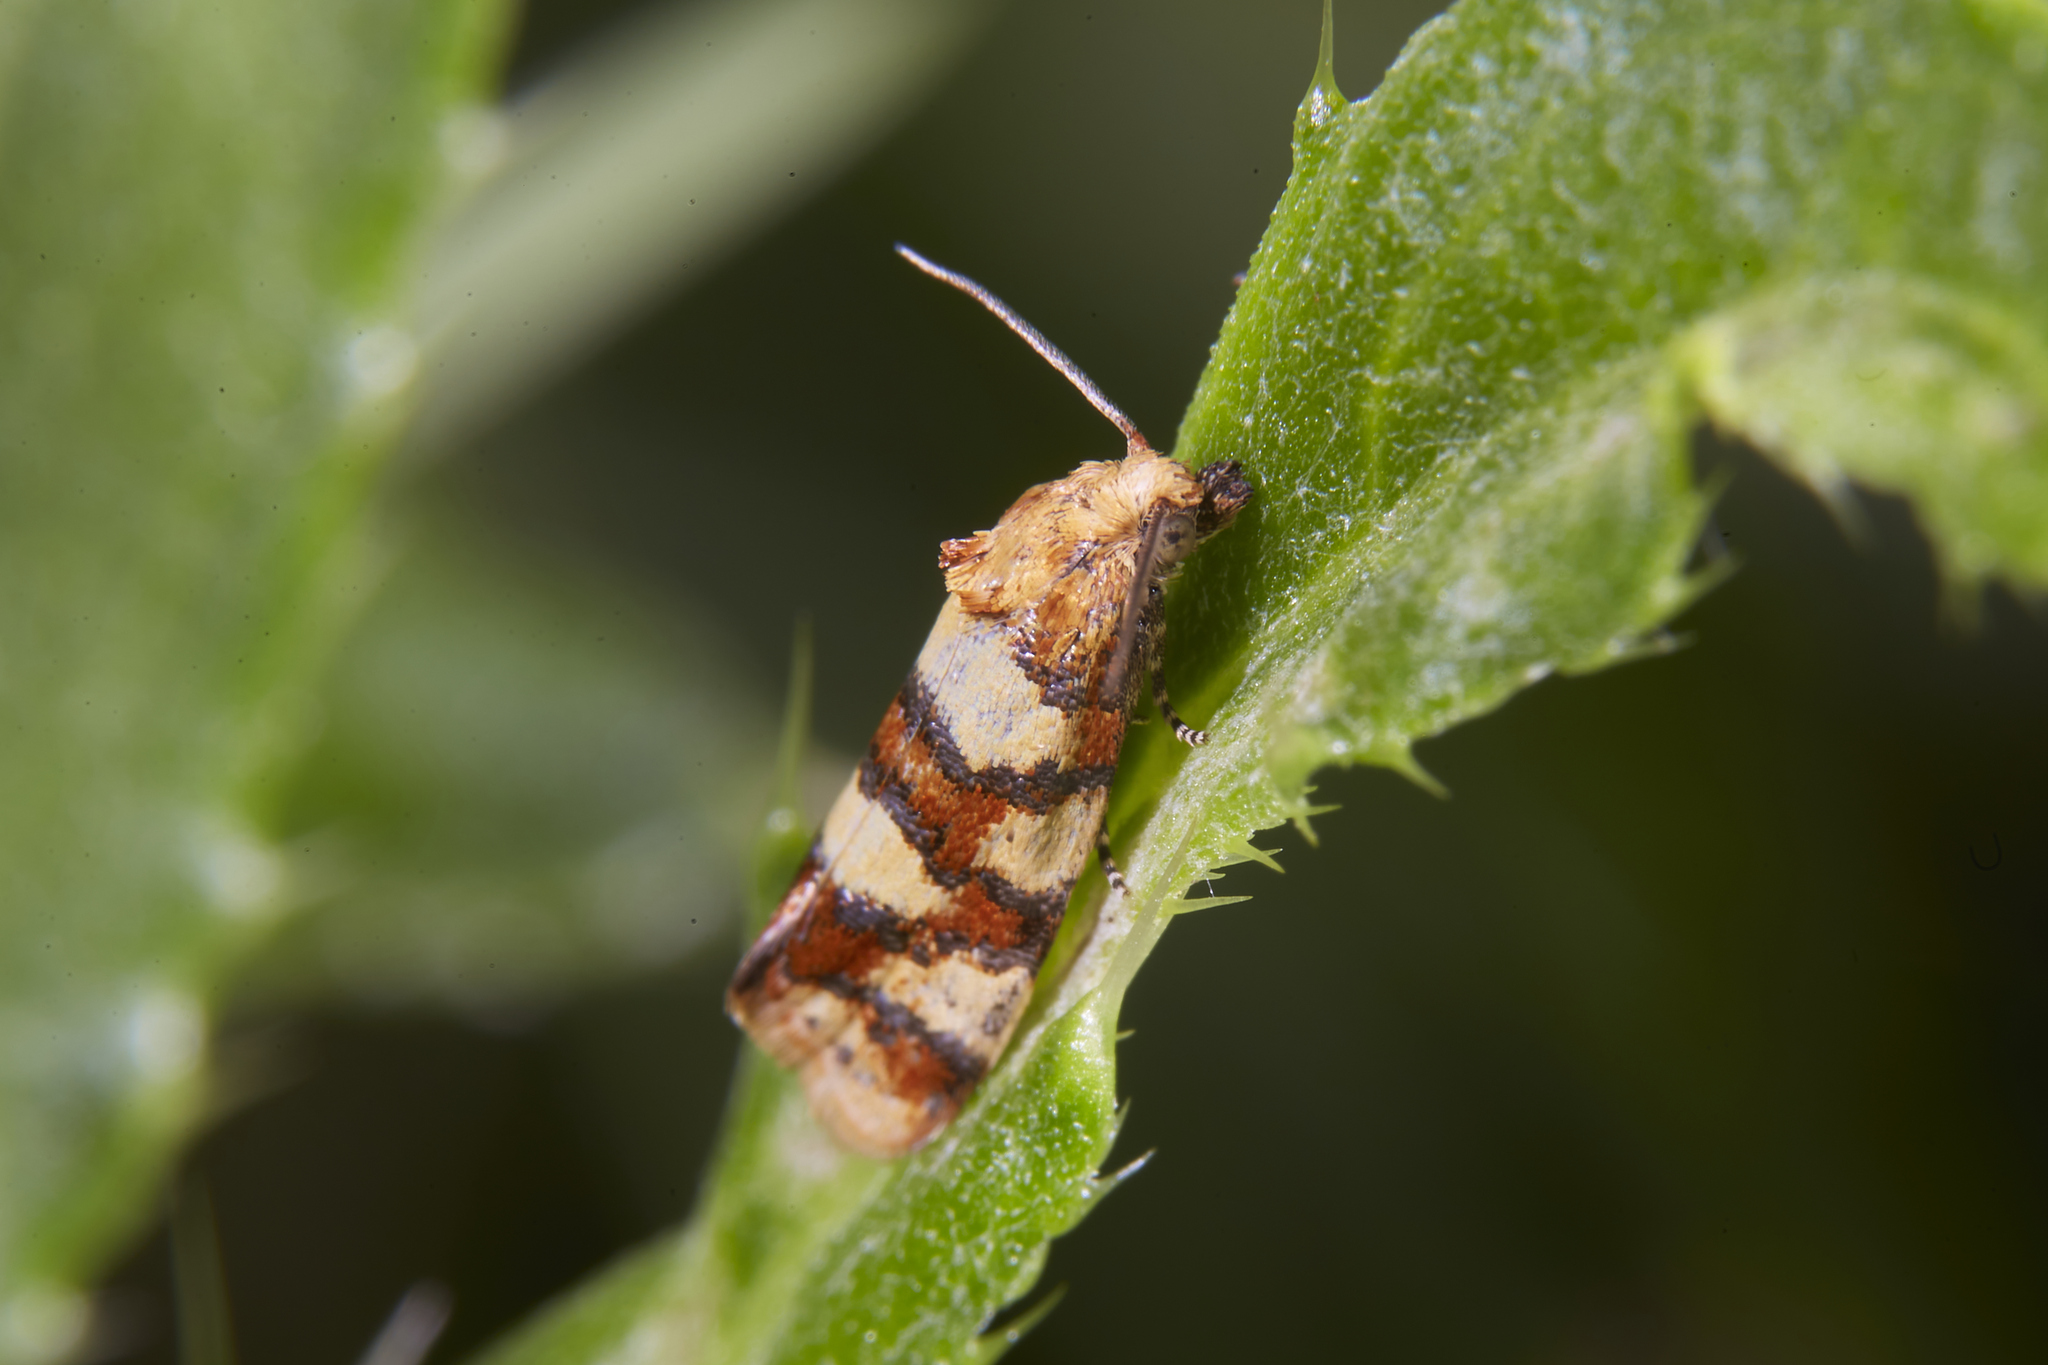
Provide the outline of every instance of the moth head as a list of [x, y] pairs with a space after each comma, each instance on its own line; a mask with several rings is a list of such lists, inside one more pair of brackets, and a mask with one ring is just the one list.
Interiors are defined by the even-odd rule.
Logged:
[[1167, 468], [1173, 472], [1152, 501], [1138, 534], [1133, 573], [1120, 617], [1116, 641], [1104, 673], [1100, 696], [1105, 707], [1129, 705], [1130, 671], [1148, 601], [1202, 541], [1226, 527], [1250, 499], [1252, 491], [1236, 461], [1216, 461], [1191, 477], [1184, 467], [1148, 449], [1125, 460], [1123, 468]]
[[1201, 491], [1200, 503], [1189, 506], [1182, 497], [1162, 498], [1155, 503], [1141, 533], [1140, 565], [1148, 585], [1169, 578], [1196, 547], [1229, 525], [1252, 497], [1252, 488], [1243, 476], [1240, 464], [1235, 460], [1212, 462], [1195, 476]]

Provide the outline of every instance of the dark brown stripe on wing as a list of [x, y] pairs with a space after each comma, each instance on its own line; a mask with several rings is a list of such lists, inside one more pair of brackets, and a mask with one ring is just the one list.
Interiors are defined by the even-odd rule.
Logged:
[[1037, 687], [1043, 704], [1072, 714], [1088, 706], [1097, 684], [1089, 676], [1093, 658], [1076, 657], [1071, 649], [1061, 650], [1059, 640], [1042, 631], [1030, 632], [1019, 631], [1014, 634], [1011, 647], [1011, 658], [1025, 678]]
[[887, 906], [871, 898], [834, 885], [830, 911], [840, 925], [856, 934], [872, 934], [885, 951], [892, 954], [900, 954], [910, 951], [915, 936], [912, 929], [913, 921], [906, 920]]
[[943, 1092], [956, 1100], [963, 1099], [985, 1074], [986, 1064], [956, 1034], [931, 1027], [917, 1012], [890, 998], [878, 988], [838, 973], [812, 980], [812, 985], [860, 1005], [865, 1015], [865, 1032], [890, 1058], [892, 1091], [914, 1099]]
[[770, 927], [742, 959], [730, 988], [735, 999], [761, 992], [777, 997], [793, 985], [807, 982], [841, 994], [866, 981], [891, 958], [906, 955], [923, 966], [939, 957], [962, 956], [993, 976], [1020, 967], [1036, 971], [1057, 932], [1071, 888], [1071, 880], [1047, 892], [1027, 892], [990, 870], [963, 875], [939, 911], [923, 916], [905, 916], [876, 898], [840, 887], [821, 867], [815, 851], [802, 868]]
[[[945, 1095], [958, 1104], [978, 1085], [988, 1068], [956, 1034], [932, 1027], [912, 1008], [892, 1001], [876, 987], [841, 976], [822, 976], [810, 984], [859, 1005], [869, 1039], [880, 1047], [889, 1062], [888, 1091], [919, 1102], [931, 1095]], [[851, 1058], [842, 1047], [842, 1064]]]
[[901, 771], [908, 758], [900, 730], [892, 730], [889, 720], [896, 715], [893, 709], [858, 772], [859, 791], [888, 815], [922, 862], [928, 876], [936, 885], [951, 890], [964, 885], [970, 876], [969, 866], [988, 830], [1008, 815], [1009, 805], [1001, 799], [957, 787], [940, 793], [924, 789]]
[[960, 801], [955, 793], [933, 792], [928, 783], [914, 783], [893, 764], [872, 755], [860, 769], [860, 790], [888, 815], [919, 858], [932, 883], [955, 893], [974, 882], [993, 905], [1032, 918], [1056, 922], [1066, 906], [1078, 868], [1048, 868], [1062, 878], [1054, 888], [1042, 891], [1026, 891], [993, 869], [969, 867], [989, 829], [1008, 813], [1008, 806], [1000, 803], [991, 808], [971, 809], [986, 802]]
[[1038, 922], [1049, 922], [1055, 926], [1063, 914], [1072, 889], [1072, 879], [1067, 879], [1053, 889], [1041, 892], [1031, 892], [1017, 887], [994, 871], [984, 869], [976, 873], [976, 879], [988, 900], [1004, 909]]
[[[1111, 785], [1122, 740], [1122, 723], [1113, 727], [1082, 725], [1076, 766], [1063, 768], [1060, 757], [1049, 756], [1022, 770], [1007, 764], [993, 764], [977, 770], [968, 764], [935, 698], [934, 690], [914, 672], [900, 692], [895, 704], [901, 715], [904, 733], [921, 738], [942, 774], [957, 785], [994, 796], [1040, 815], [1069, 797]], [[887, 717], [876, 737], [879, 746], [890, 722]], [[870, 763], [878, 756], [876, 746], [871, 746]]]
[[1073, 879], [1067, 876], [1064, 889], [1041, 892], [1024, 891], [993, 869], [969, 867], [989, 829], [1008, 813], [1008, 807], [1000, 804], [992, 810], [963, 810], [961, 801], [946, 799], [951, 793], [933, 793], [926, 784], [915, 784], [896, 768], [871, 758], [860, 769], [860, 791], [887, 814], [919, 858], [930, 881], [947, 890], [957, 890], [971, 882], [979, 882], [990, 899], [1002, 907], [1028, 914], [1056, 916], [1063, 910]]
[[[965, 1098], [986, 1072], [985, 1063], [955, 1034], [930, 1027], [917, 1013], [872, 989], [862, 998], [869, 1015], [866, 1028], [869, 1037], [890, 1054], [896, 1074], [892, 1077], [898, 1094], [918, 1098], [938, 1089], [957, 1101]], [[920, 1050], [942, 1067], [945, 1074], [940, 1075], [912, 1050]]]
[[768, 925], [751, 946], [736, 969], [728, 991], [734, 999], [755, 992], [763, 985], [769, 969], [781, 955], [791, 935], [801, 931], [803, 919], [816, 895], [821, 866], [819, 850], [815, 842]]
[[925, 967], [938, 957], [966, 955], [981, 969], [994, 975], [1020, 968], [1036, 972], [1057, 932], [1072, 885], [1039, 894], [1021, 891], [994, 872], [984, 871], [942, 911], [918, 917], [904, 916], [870, 897], [829, 884], [829, 901], [820, 896], [819, 913], [829, 913], [845, 936], [829, 935], [829, 941], [845, 958], [849, 968], [834, 968], [823, 955], [804, 954], [807, 978], [822, 981], [824, 975], [841, 975], [869, 960], [869, 940], [886, 954], [907, 955]]
[[[966, 886], [977, 873], [976, 865], [993, 830], [1018, 810], [1044, 815], [1069, 801], [1102, 789], [1113, 774], [1113, 763], [1059, 772], [1056, 760], [1048, 759], [1023, 778], [1005, 767], [992, 776], [969, 769], [942, 716], [930, 704], [929, 694], [913, 679], [885, 714], [858, 774], [858, 792], [886, 812], [908, 845], [917, 853], [932, 884], [953, 892]], [[1072, 866], [1054, 865], [1038, 868], [1042, 881], [1073, 881], [1084, 858], [1077, 854]]]
[[[1031, 626], [1011, 628], [1010, 658], [1024, 678], [1038, 689], [1042, 704], [1070, 714], [1093, 710], [1127, 716], [1137, 692], [1130, 680], [1129, 660], [1147, 658], [1160, 622], [1157, 611], [1145, 611], [1134, 624], [1122, 675], [1113, 677], [1114, 663], [1121, 641], [1119, 617], [1102, 626], [1066, 631]], [[1156, 602], [1156, 583], [1147, 585]], [[1132, 600], [1144, 601], [1142, 592]]]
[[823, 985], [838, 977], [854, 983], [864, 981], [890, 958], [907, 949], [909, 943], [892, 932], [900, 917], [867, 898], [852, 895], [820, 872], [807, 885], [800, 883], [808, 898], [800, 923], [777, 944], [780, 969], [790, 980]]

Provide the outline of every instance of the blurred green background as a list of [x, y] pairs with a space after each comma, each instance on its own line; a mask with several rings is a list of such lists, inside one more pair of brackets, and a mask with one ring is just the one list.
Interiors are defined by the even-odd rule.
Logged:
[[[249, 971], [219, 1045], [230, 1101], [183, 1165], [178, 1187], [209, 1190], [244, 1365], [354, 1361], [409, 1284], [447, 1285], [455, 1312], [434, 1359], [457, 1359], [590, 1270], [687, 1213], [739, 1044], [717, 1003], [733, 955], [743, 837], [760, 809], [794, 622], [811, 620], [817, 657], [818, 810], [899, 682], [938, 605], [937, 541], [989, 524], [1022, 486], [1118, 451], [1115, 434], [1002, 330], [889, 254], [899, 239], [988, 282], [1072, 353], [1157, 441], [1171, 434], [1288, 169], [1287, 131], [1314, 59], [1315, 4], [1160, 3], [1015, 5], [992, 13], [877, 141], [828, 158], [792, 151], [788, 195], [714, 248], [646, 273], [609, 338], [462, 407], [435, 388], [385, 492], [386, 586], [336, 661], [320, 742], [283, 803], [304, 909]], [[1153, 1164], [1054, 1250], [1047, 1279], [1068, 1297], [1013, 1355], [1018, 1362], [1340, 1356], [1417, 1362], [2018, 1361], [2048, 1359], [2048, 1095], [2041, 1084], [2048, 1009], [2048, 628], [1996, 588], [1973, 624], [1945, 605], [1906, 509], [1873, 499], [1856, 541], [1757, 458], [1701, 439], [1702, 476], [1731, 478], [1718, 521], [1741, 572], [1678, 622], [1691, 648], [1582, 681], [1552, 681], [1418, 752], [1455, 795], [1442, 802], [1385, 772], [1331, 776], [1316, 850], [1284, 837], [1285, 877], [1245, 868], [1228, 888], [1257, 899], [1180, 922], [1129, 998], [1121, 1087], [1134, 1104], [1115, 1159], [1157, 1149]], [[160, 1224], [107, 1277], [99, 1359], [177, 1359], [169, 1233]], [[534, 0], [509, 55], [508, 90], [535, 97], [647, 7]], [[1363, 96], [1432, 6], [1337, 4], [1337, 78]]]

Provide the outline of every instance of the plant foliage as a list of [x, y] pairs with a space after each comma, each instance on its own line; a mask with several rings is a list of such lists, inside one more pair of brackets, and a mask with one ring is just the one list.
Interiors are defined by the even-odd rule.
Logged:
[[415, 364], [400, 286], [419, 222], [440, 198], [437, 131], [450, 110], [481, 95], [502, 10], [493, 0], [354, 0], [311, 6], [233, 0], [202, 6], [24, 4], [0, 20], [0, 409], [5, 421], [0, 475], [0, 707], [10, 719], [0, 835], [0, 1360], [48, 1358], [76, 1341], [86, 1309], [74, 1286], [149, 1211], [154, 1185], [203, 1101], [202, 1064], [213, 995], [228, 968], [283, 904], [278, 854], [265, 842], [269, 784], [305, 734], [307, 687], [360, 577], [351, 535]]
[[[0, 695], [11, 737], [0, 793], [0, 1365], [65, 1357], [91, 1325], [84, 1283], [162, 1206], [161, 1180], [197, 1124], [253, 1082], [209, 1069], [210, 1034], [230, 1001], [430, 999], [480, 1011], [552, 996], [579, 977], [672, 958], [722, 923], [740, 874], [719, 838], [753, 758], [745, 699], [719, 698], [720, 728], [691, 723], [716, 691], [700, 661], [719, 655], [702, 631], [632, 609], [583, 574], [519, 563], [436, 520], [366, 535], [373, 491], [421, 394], [444, 432], [607, 330], [686, 264], [701, 264], [803, 194], [904, 110], [990, 8], [923, 0], [677, 6], [568, 68], [509, 117], [488, 108], [511, 6], [504, 0], [229, 0], [201, 5], [24, 3], [0, 11], [0, 578]], [[337, 671], [325, 667], [362, 603], [387, 588]]]
[[691, 1227], [575, 1297], [493, 1358], [501, 1364], [655, 1359], [964, 1361], [992, 1356], [1017, 1332], [978, 1335], [1036, 1282], [1049, 1238], [1072, 1226], [1113, 1182], [1097, 1174], [1117, 1131], [1113, 1049], [1122, 991], [1172, 915], [1230, 898], [1183, 899], [1222, 866], [1256, 856], [1254, 831], [1312, 815], [1310, 775], [1325, 763], [1379, 762], [1420, 777], [1410, 747], [1552, 673], [1582, 673], [1667, 646], [1662, 626], [1711, 581], [1686, 568], [1710, 504], [1691, 474], [1688, 439], [1703, 420], [1744, 436], [1843, 508], [1849, 482], [1910, 495], [1959, 593], [1994, 573], [2033, 588], [2048, 578], [2048, 13], [2023, 3], [1529, 4], [1469, 0], [1421, 32], [1372, 98], [1347, 104], [1331, 78], [1329, 46], [1295, 124], [1295, 168], [1184, 421], [1177, 451], [1192, 462], [1240, 458], [1261, 490], [1256, 509], [1196, 561], [1173, 597], [1175, 680], [1215, 739], [1185, 756], [1151, 733], [1125, 759], [1111, 824], [1129, 857], [1131, 892], [1073, 917], [1023, 1032], [971, 1107], [929, 1149], [886, 1167], [838, 1156], [811, 1127], [790, 1080], [748, 1058], [724, 1144]]

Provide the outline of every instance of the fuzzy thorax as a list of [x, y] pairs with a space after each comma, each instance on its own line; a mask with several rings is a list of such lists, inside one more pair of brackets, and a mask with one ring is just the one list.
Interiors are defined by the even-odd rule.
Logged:
[[1172, 512], [1192, 513], [1203, 504], [1204, 486], [1184, 464], [1156, 452], [1142, 449], [1119, 461], [1085, 463], [1062, 479], [1032, 487], [1016, 500], [993, 529], [944, 543], [939, 556], [947, 587], [970, 613], [1010, 618], [1031, 612], [1038, 630], [1053, 637], [1116, 631], [1118, 613], [1128, 598], [1149, 517]]

